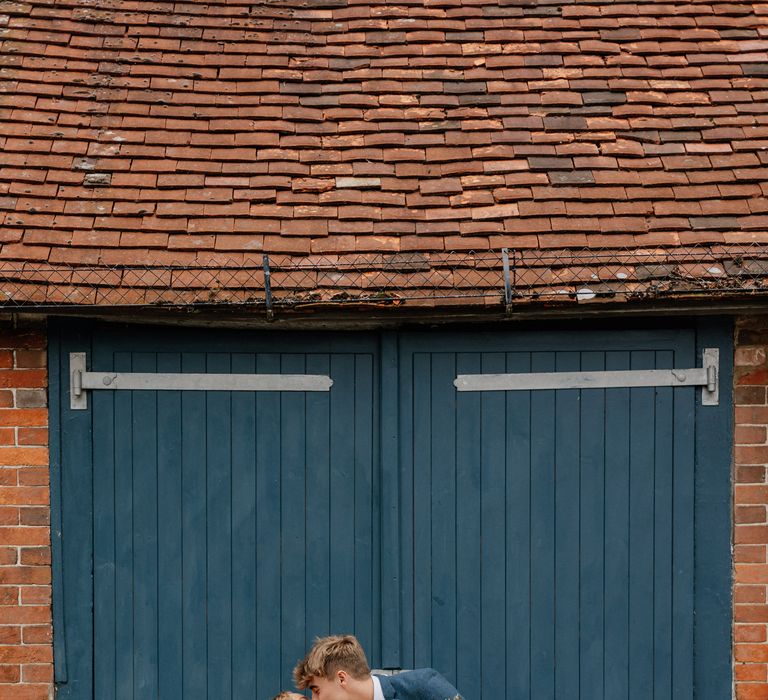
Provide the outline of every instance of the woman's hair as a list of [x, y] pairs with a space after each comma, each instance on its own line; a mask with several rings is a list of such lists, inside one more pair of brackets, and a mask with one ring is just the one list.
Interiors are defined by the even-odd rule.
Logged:
[[360, 681], [371, 674], [363, 648], [355, 637], [351, 635], [335, 635], [316, 639], [312, 647], [304, 659], [297, 664], [293, 672], [294, 683], [300, 689], [308, 688], [313, 676], [329, 678], [340, 670], [346, 671], [349, 675]]

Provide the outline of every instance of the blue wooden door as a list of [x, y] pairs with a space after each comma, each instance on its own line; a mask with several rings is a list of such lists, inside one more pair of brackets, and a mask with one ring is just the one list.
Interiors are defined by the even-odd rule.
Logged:
[[[92, 370], [118, 372], [328, 374], [334, 381], [332, 393], [179, 391], [92, 391], [87, 412], [64, 410], [66, 420], [63, 468], [64, 593], [68, 596], [92, 596], [93, 612], [74, 606], [67, 610], [67, 637], [83, 654], [75, 654], [59, 696], [105, 700], [266, 698], [291, 685], [290, 671], [315, 636], [338, 630], [354, 631], [376, 659], [378, 640], [378, 465], [375, 452], [376, 390], [375, 342], [363, 336], [330, 339], [315, 335], [263, 335], [95, 331], [89, 349]], [[73, 421], [92, 431], [92, 448], [79, 442]], [[93, 628], [92, 655], [82, 640]], [[92, 559], [92, 581], [88, 565], [78, 569], [77, 562]], [[82, 490], [81, 498], [70, 493], [71, 484]]]
[[696, 367], [697, 334], [692, 330], [664, 332], [404, 335], [400, 343], [400, 461], [402, 492], [402, 665], [440, 669], [472, 698], [582, 698], [590, 700], [720, 698], [729, 693], [729, 446], [728, 370], [722, 367], [720, 407], [699, 407], [694, 387], [457, 393], [452, 383], [456, 375], [602, 370], [631, 370]]
[[[290, 670], [317, 634], [352, 631], [360, 637], [374, 667], [435, 667], [456, 683], [468, 700], [581, 698], [585, 700], [714, 700], [730, 693], [730, 343], [727, 325], [694, 324], [683, 330], [343, 334], [265, 333], [54, 326], [51, 337], [55, 662], [60, 698], [79, 700], [218, 700], [265, 699], [290, 683]], [[69, 410], [67, 364], [69, 351], [88, 351], [92, 370], [132, 372], [329, 374], [335, 383], [329, 393], [91, 391], [88, 411]], [[458, 393], [452, 383], [458, 374], [683, 368], [699, 365], [702, 346], [721, 348], [720, 406], [701, 406], [697, 388], [658, 388]]]

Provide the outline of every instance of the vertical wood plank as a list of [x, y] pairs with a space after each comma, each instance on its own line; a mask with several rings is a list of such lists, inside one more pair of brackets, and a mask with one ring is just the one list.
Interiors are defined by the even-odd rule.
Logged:
[[[531, 690], [531, 641], [530, 637], [531, 619], [531, 474], [531, 392], [506, 392], [506, 505], [507, 517], [505, 562], [506, 578], [506, 636], [507, 642], [506, 665], [506, 698], [529, 698]], [[506, 371], [513, 373], [526, 373], [531, 371], [531, 358], [529, 352], [511, 352], [506, 355]]]
[[406, 578], [401, 579], [401, 554], [405, 557], [406, 545], [401, 541], [402, 531], [401, 511], [400, 416], [400, 393], [409, 390], [410, 385], [400, 382], [400, 355], [397, 335], [391, 331], [382, 333], [380, 344], [380, 400], [379, 404], [380, 446], [379, 466], [381, 489], [381, 614], [381, 665], [385, 668], [398, 668], [402, 666], [402, 640], [409, 637], [408, 630], [404, 628], [401, 600], [408, 597], [405, 593]]
[[[555, 582], [555, 658], [555, 692], [557, 697], [568, 697], [579, 687], [579, 653], [580, 619], [579, 614], [580, 576], [581, 572], [579, 563], [580, 551], [580, 484], [579, 471], [581, 446], [579, 429], [580, 415], [580, 393], [577, 389], [556, 391], [555, 416]], [[576, 372], [580, 370], [580, 352], [558, 352], [556, 356], [556, 371]]]
[[449, 678], [455, 679], [457, 635], [456, 620], [456, 525], [456, 443], [455, 439], [456, 419], [455, 388], [452, 382], [456, 375], [455, 354], [446, 352], [433, 354], [431, 370], [431, 401], [432, 405], [430, 431], [432, 463], [429, 492], [432, 515], [431, 523], [432, 561], [432, 593], [430, 606], [432, 653], [431, 664]]
[[432, 630], [431, 626], [432, 576], [431, 560], [432, 556], [432, 503], [430, 495], [432, 463], [430, 431], [432, 424], [432, 385], [431, 354], [418, 353], [413, 355], [413, 502], [413, 524], [414, 636], [414, 662], [416, 667], [430, 666], [432, 662]]
[[[94, 535], [93, 574], [94, 645], [94, 692], [96, 697], [112, 700], [115, 696], [116, 686], [115, 648], [116, 630], [115, 616], [116, 608], [115, 551], [115, 504], [117, 496], [115, 489], [114, 420], [114, 394], [110, 392], [93, 392], [89, 397], [93, 414], [93, 531]], [[112, 364], [112, 352], [99, 346], [92, 356], [92, 366], [110, 368]]]
[[[114, 421], [121, 429], [115, 431], [114, 457], [115, 461], [115, 492], [120, 495], [115, 499], [115, 565], [116, 569], [115, 616], [116, 635], [115, 646], [115, 676], [117, 700], [134, 700], [134, 592], [133, 582], [134, 570], [134, 534], [133, 530], [134, 516], [134, 441], [130, 428], [133, 424], [132, 396], [130, 392], [115, 393], [114, 404]], [[132, 372], [131, 354], [121, 352], [114, 355], [114, 368], [116, 372]]]
[[[182, 600], [183, 674], [183, 700], [208, 700], [207, 649], [208, 645], [207, 630], [207, 490], [206, 467], [207, 442], [206, 419], [206, 395], [202, 392], [183, 392], [181, 398], [182, 432]], [[201, 353], [183, 353], [182, 358], [182, 372], [201, 373], [206, 371], [205, 355]]]
[[59, 697], [73, 700], [79, 696], [92, 697], [93, 689], [93, 515], [92, 492], [93, 486], [92, 407], [85, 411], [70, 410], [69, 379], [69, 353], [91, 350], [91, 336], [87, 329], [82, 329], [67, 319], [54, 336], [49, 351], [51, 373], [49, 377], [51, 409], [49, 414], [51, 437], [51, 528], [54, 562], [54, 609], [55, 679], [64, 683], [59, 688]]
[[[305, 581], [305, 560], [306, 548], [304, 515], [306, 506], [306, 402], [304, 393], [282, 392], [280, 398], [280, 430], [281, 434], [280, 457], [281, 489], [281, 573], [282, 603], [281, 610], [283, 634], [282, 643], [282, 668], [286, 670], [282, 681], [285, 687], [291, 682], [286, 671], [304, 652], [306, 614]], [[281, 373], [304, 373], [306, 364], [304, 354], [290, 353], [281, 356]]]
[[720, 349], [719, 384], [720, 398], [718, 406], [702, 406], [700, 396], [696, 396], [696, 454], [695, 539], [697, 543], [706, 542], [707, 546], [697, 548], [695, 582], [695, 601], [696, 611], [694, 641], [696, 652], [694, 663], [694, 681], [698, 700], [716, 700], [732, 692], [733, 669], [729, 653], [732, 647], [731, 615], [732, 605], [732, 568], [730, 555], [732, 514], [731, 473], [725, 466], [730, 464], [733, 441], [732, 395], [733, 379], [733, 324], [731, 318], [717, 319], [702, 318], [697, 322], [696, 343], [697, 358], [708, 346]]
[[[673, 697], [677, 700], [685, 700], [694, 697], [693, 671], [694, 667], [694, 570], [695, 564], [694, 547], [695, 481], [694, 443], [695, 389], [690, 386], [675, 389], [674, 396], [674, 411], [673, 540], [673, 632], [672, 659]], [[693, 361], [693, 352], [676, 352], [675, 360], [676, 366], [686, 366]]]
[[[456, 399], [456, 485], [457, 495], [456, 512], [457, 550], [457, 599], [456, 622], [457, 631], [456, 648], [457, 688], [473, 688], [482, 674], [481, 644], [466, 642], [481, 639], [481, 553], [480, 549], [481, 533], [481, 485], [479, 465], [481, 457], [480, 393], [459, 392]], [[481, 353], [457, 353], [457, 374], [479, 373], [481, 369]]]
[[[158, 460], [158, 619], [158, 693], [160, 698], [173, 697], [183, 686], [183, 633], [182, 582], [183, 578], [182, 459], [181, 392], [166, 392], [157, 392]], [[159, 353], [157, 359], [157, 372], [179, 372], [181, 368], [181, 358], [179, 353]]]
[[[231, 605], [232, 575], [232, 495], [231, 392], [206, 391], [206, 440], [207, 540], [207, 641], [208, 694], [212, 697], [230, 697], [232, 692], [232, 612]], [[229, 373], [231, 365], [229, 353], [208, 353], [206, 366], [208, 373]]]
[[[52, 619], [53, 627], [53, 683], [66, 684], [68, 678], [67, 649], [64, 625], [64, 567], [62, 527], [62, 447], [62, 412], [68, 399], [69, 379], [68, 370], [69, 356], [62, 344], [62, 335], [60, 326], [54, 321], [49, 321], [48, 336], [49, 419], [51, 517]], [[86, 412], [86, 420], [90, 423], [90, 415]]]
[[[402, 341], [398, 371], [399, 447], [398, 445], [400, 500], [400, 522], [396, 525], [400, 531], [400, 578], [401, 622], [399, 667], [415, 668], [415, 579], [414, 562], [415, 540], [415, 497], [414, 492], [415, 482], [414, 387], [416, 382], [415, 359], [409, 343]], [[387, 540], [382, 545], [382, 571], [391, 555], [387, 555]], [[383, 500], [390, 481], [385, 479], [385, 467], [382, 463]], [[389, 521], [383, 519], [382, 536]], [[382, 374], [382, 402], [385, 379]], [[386, 409], [389, 403], [382, 403], [382, 412]], [[387, 434], [382, 434], [382, 441], [387, 440]], [[385, 508], [385, 514], [391, 512], [391, 508]]]
[[[581, 391], [580, 436], [580, 582], [580, 634], [579, 643], [580, 665], [579, 681], [580, 697], [601, 700], [605, 699], [603, 674], [605, 613], [604, 602], [605, 562], [604, 558], [605, 478], [605, 391], [601, 389]], [[594, 351], [582, 353], [581, 366], [583, 371], [602, 371], [606, 368], [604, 352]]]
[[[532, 393], [531, 404], [532, 417], [531, 432], [531, 672], [531, 698], [554, 697], [555, 689], [555, 473], [555, 391], [537, 391]], [[550, 372], [555, 370], [555, 353], [537, 352], [532, 354], [531, 372]]]
[[373, 519], [379, 515], [373, 511], [374, 446], [373, 441], [373, 359], [371, 355], [357, 354], [354, 358], [354, 394], [350, 397], [353, 420], [354, 444], [354, 549], [353, 553], [355, 570], [354, 583], [354, 630], [369, 656], [373, 657], [374, 644], [373, 625], [374, 608], [373, 589], [373, 549], [372, 545]]
[[[605, 597], [605, 698], [624, 698], [629, 696], [628, 678], [629, 670], [629, 608], [628, 591], [629, 555], [629, 389], [607, 389], [606, 393], [605, 454], [605, 579], [604, 583]], [[620, 351], [606, 352], [606, 370], [625, 370], [629, 368], [629, 353]]]
[[[132, 393], [133, 485], [133, 578], [134, 600], [133, 656], [134, 694], [139, 697], [155, 697], [158, 692], [158, 517], [157, 466], [157, 391], [136, 391]], [[156, 354], [143, 352], [133, 354], [133, 370], [139, 372], [156, 372]]]
[[[331, 634], [330, 591], [332, 579], [330, 564], [330, 509], [331, 505], [330, 472], [331, 467], [330, 446], [331, 425], [330, 394], [308, 393], [306, 398], [307, 412], [307, 451], [306, 558], [307, 563], [305, 571], [307, 598], [305, 647], [308, 648], [314, 638]], [[330, 355], [307, 355], [307, 373], [331, 374]], [[331, 392], [339, 390], [334, 383]], [[338, 420], [342, 416], [334, 416]]]
[[332, 356], [331, 365], [334, 384], [330, 399], [331, 405], [330, 533], [330, 564], [333, 581], [330, 604], [332, 625], [337, 629], [354, 630], [355, 561], [354, 502], [355, 491], [354, 434], [352, 428], [354, 419], [350, 414], [353, 404], [355, 387], [354, 360], [353, 355], [337, 353]]
[[[259, 392], [256, 397], [256, 422], [257, 538], [256, 551], [257, 573], [257, 654], [256, 658], [258, 693], [262, 698], [273, 695], [285, 686], [282, 659], [283, 636], [281, 621], [281, 610], [283, 603], [281, 585], [281, 425], [280, 394], [276, 392]], [[280, 356], [276, 353], [264, 353], [257, 356], [256, 372], [272, 374], [280, 372]]]
[[[482, 500], [481, 515], [481, 596], [482, 600], [481, 619], [481, 638], [482, 672], [481, 695], [487, 697], [507, 697], [506, 682], [506, 629], [504, 615], [506, 592], [505, 588], [506, 570], [505, 562], [506, 548], [506, 472], [505, 468], [506, 446], [506, 407], [505, 394], [498, 392], [483, 392], [481, 399], [481, 459], [480, 463]], [[482, 354], [482, 373], [504, 373], [506, 366], [506, 354], [498, 352]]]
[[[654, 671], [653, 660], [654, 621], [653, 617], [654, 513], [654, 461], [655, 447], [654, 388], [635, 388], [630, 391], [630, 458], [629, 549], [629, 697], [638, 699], [652, 696]], [[655, 353], [651, 351], [636, 351], [631, 353], [631, 370], [653, 369], [655, 365]]]
[[[653, 694], [653, 547], [654, 465], [655, 437], [651, 431], [654, 422], [654, 388], [639, 388], [630, 390], [629, 526], [629, 698], [647, 698]], [[647, 350], [632, 352], [630, 365], [632, 370], [655, 369], [655, 352]]]
[[[654, 667], [653, 689], [654, 697], [660, 700], [672, 700], [672, 561], [673, 525], [673, 400], [675, 389], [671, 387], [659, 387], [656, 392], [654, 418], [655, 451], [654, 498], [654, 552], [653, 575]], [[673, 351], [661, 351], [656, 353], [656, 364], [658, 368], [671, 368], [675, 365]]]
[[[256, 642], [256, 613], [257, 607], [256, 572], [256, 434], [255, 429], [256, 393], [233, 392], [231, 396], [232, 478], [231, 520], [232, 524], [232, 579], [231, 600], [233, 669], [232, 692], [234, 698], [251, 698], [257, 696], [256, 666], [257, 647]], [[233, 353], [231, 360], [232, 373], [246, 374], [255, 373], [255, 356], [251, 353]]]

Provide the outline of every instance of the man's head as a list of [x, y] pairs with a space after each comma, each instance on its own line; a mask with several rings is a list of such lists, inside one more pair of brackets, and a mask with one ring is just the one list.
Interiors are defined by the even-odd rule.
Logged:
[[315, 700], [341, 700], [356, 695], [361, 683], [368, 681], [370, 677], [370, 669], [364, 652], [358, 640], [353, 635], [337, 635], [317, 639], [305, 658], [297, 664], [293, 672], [294, 681], [298, 689], [310, 689]]
[[282, 691], [271, 700], [306, 700], [305, 696], [289, 691]]

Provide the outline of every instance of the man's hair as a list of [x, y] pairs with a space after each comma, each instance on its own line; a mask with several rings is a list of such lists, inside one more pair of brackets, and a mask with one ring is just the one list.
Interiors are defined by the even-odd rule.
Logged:
[[272, 700], [291, 700], [296, 695], [290, 691], [281, 691], [280, 693], [272, 698]]
[[363, 649], [356, 637], [349, 635], [335, 635], [316, 639], [312, 647], [303, 660], [298, 663], [294, 669], [293, 676], [296, 687], [303, 690], [309, 687], [313, 676], [329, 678], [340, 670], [346, 671], [349, 675], [358, 680], [362, 680], [370, 675], [370, 669]]

